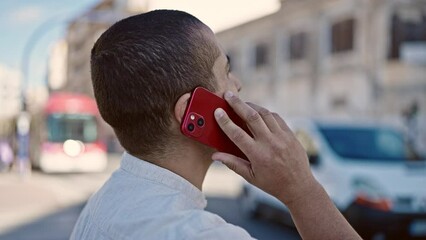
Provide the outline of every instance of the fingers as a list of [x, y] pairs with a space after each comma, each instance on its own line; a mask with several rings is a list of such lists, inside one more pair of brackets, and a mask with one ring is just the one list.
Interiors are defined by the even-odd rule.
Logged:
[[225, 93], [225, 99], [226, 99], [228, 103], [233, 109], [246, 123], [255, 137], [261, 136], [270, 131], [262, 118], [259, 113], [244, 102], [239, 98], [232, 93], [232, 92], [229, 91]]
[[283, 119], [276, 113], [272, 113], [273, 116], [278, 124], [282, 130], [289, 132], [293, 132], [291, 130]]
[[270, 130], [271, 132], [275, 132], [282, 129], [281, 128], [279, 124], [278, 124], [276, 119], [274, 116], [275, 113], [270, 112], [268, 109], [264, 108], [253, 103], [248, 102], [247, 104], [259, 113], [267, 126]]
[[233, 122], [232, 121], [223, 109], [219, 108], [215, 110], [214, 114], [217, 122], [220, 127], [223, 131], [238, 148], [240, 148], [243, 153], [247, 153], [248, 151], [251, 147], [253, 143], [253, 138], [249, 135], [242, 129]]
[[249, 181], [253, 179], [254, 179], [254, 174], [251, 168], [250, 162], [247, 161], [243, 159], [237, 157], [233, 155], [221, 152], [217, 152], [212, 155], [212, 159], [215, 161], [220, 161], [230, 169], [244, 178]]

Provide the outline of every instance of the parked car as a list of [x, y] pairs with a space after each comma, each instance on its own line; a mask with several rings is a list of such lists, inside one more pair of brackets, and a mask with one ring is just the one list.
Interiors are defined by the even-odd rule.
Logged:
[[[321, 183], [337, 207], [344, 215], [355, 229], [366, 239], [374, 237], [383, 236], [387, 238], [405, 239], [409, 237], [426, 237], [426, 161], [419, 158], [406, 142], [403, 134], [397, 128], [385, 126], [380, 124], [349, 124], [314, 121], [299, 121], [290, 123], [291, 128], [307, 152], [312, 171], [317, 180]], [[267, 215], [277, 217], [286, 224], [293, 225], [287, 208], [275, 198], [248, 183], [244, 183], [242, 193], [240, 198], [242, 209], [251, 216]]]

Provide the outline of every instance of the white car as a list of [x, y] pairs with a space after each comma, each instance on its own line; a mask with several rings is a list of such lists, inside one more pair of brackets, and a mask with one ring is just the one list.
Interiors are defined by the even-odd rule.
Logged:
[[[297, 137], [307, 151], [312, 171], [317, 180], [321, 183], [335, 204], [357, 231], [365, 238], [385, 238], [405, 239], [411, 237], [417, 237], [426, 238], [426, 161], [419, 158], [405, 142], [404, 135], [395, 128], [381, 125], [365, 124], [341, 124], [312, 121], [292, 122], [290, 126]], [[243, 210], [253, 216], [265, 215], [279, 217], [284, 223], [293, 224], [287, 209], [283, 204], [273, 197], [248, 183], [244, 183], [240, 200]]]

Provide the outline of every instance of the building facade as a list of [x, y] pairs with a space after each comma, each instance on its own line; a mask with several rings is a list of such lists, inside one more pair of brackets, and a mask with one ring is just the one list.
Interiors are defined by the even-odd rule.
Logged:
[[354, 116], [371, 117], [398, 117], [408, 108], [414, 104], [418, 107], [420, 118], [426, 121], [426, 1], [420, 0], [282, 0], [280, 10], [273, 14], [224, 31], [217, 34], [219, 41], [230, 57], [235, 74], [243, 80], [244, 85], [242, 94], [248, 99], [265, 105], [286, 116], [345, 117], [350, 118]]
[[62, 90], [85, 94], [93, 97], [93, 91], [91, 83], [90, 70], [90, 52], [95, 42], [105, 30], [117, 21], [128, 16], [146, 11], [148, 6], [148, 1], [140, 0], [102, 0], [97, 4], [86, 12], [72, 20], [69, 24], [66, 39], [68, 46], [66, 83]]
[[10, 137], [14, 133], [14, 129], [15, 125], [14, 121], [20, 112], [21, 108], [21, 91], [22, 85], [20, 72], [14, 69], [1, 65], [0, 66], [0, 129], [0, 139]]

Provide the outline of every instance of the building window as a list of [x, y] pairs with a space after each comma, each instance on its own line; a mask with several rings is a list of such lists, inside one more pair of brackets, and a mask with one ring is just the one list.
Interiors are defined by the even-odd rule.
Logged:
[[341, 21], [335, 22], [331, 27], [331, 53], [338, 53], [350, 51], [354, 49], [354, 41], [355, 33], [354, 35], [355, 25], [355, 20], [352, 18], [348, 19], [346, 19]]
[[291, 35], [289, 41], [289, 57], [292, 61], [305, 59], [307, 57], [308, 37], [306, 32], [299, 32], [299, 33]]
[[393, 15], [390, 27], [390, 42], [388, 54], [388, 58], [391, 59], [410, 58], [415, 58], [422, 57], [419, 55], [423, 55], [423, 59], [426, 52], [426, 12], [422, 12], [416, 9], [408, 11], [401, 11]]
[[268, 49], [266, 44], [258, 44], [255, 48], [255, 65], [256, 67], [260, 67], [265, 66], [268, 62]]
[[346, 107], [348, 103], [347, 102], [347, 98], [344, 96], [335, 96], [335, 97], [331, 99], [331, 107], [335, 109], [342, 108]]

